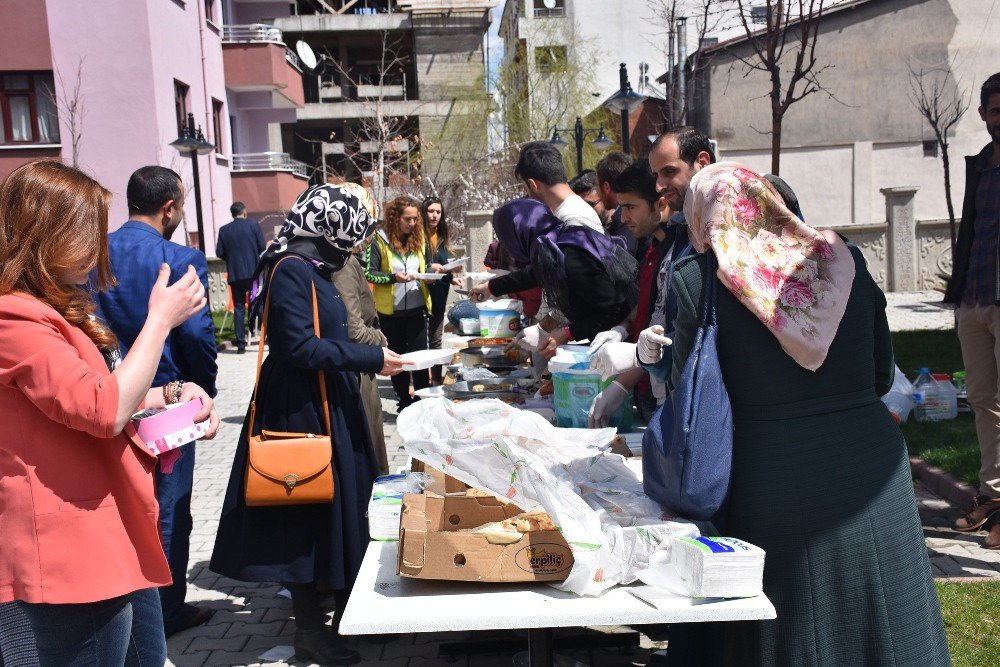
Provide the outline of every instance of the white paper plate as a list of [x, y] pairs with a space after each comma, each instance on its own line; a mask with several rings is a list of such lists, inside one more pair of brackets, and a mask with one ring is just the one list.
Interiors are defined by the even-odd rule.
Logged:
[[469, 257], [464, 257], [455, 259], [443, 265], [443, 270], [448, 271], [463, 265], [469, 261]]
[[403, 366], [405, 371], [411, 371], [427, 369], [437, 365], [444, 365], [450, 363], [455, 351], [451, 350], [429, 349], [431, 350], [420, 350], [400, 355], [404, 360], [413, 361], [412, 365]]
[[444, 391], [442, 386], [432, 386], [417, 390], [413, 394], [422, 398], [431, 398], [444, 396]]
[[409, 276], [414, 279], [419, 280], [439, 280], [445, 276], [441, 273], [410, 273]]

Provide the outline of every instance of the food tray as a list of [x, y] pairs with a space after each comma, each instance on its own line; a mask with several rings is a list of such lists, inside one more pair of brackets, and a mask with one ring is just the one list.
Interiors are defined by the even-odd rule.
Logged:
[[[527, 395], [516, 390], [513, 384], [495, 379], [477, 381], [462, 381], [444, 386], [444, 392], [447, 397], [460, 399], [475, 398], [496, 398], [500, 399], [523, 398]], [[472, 388], [482, 386], [489, 388], [477, 391]]]
[[449, 364], [454, 356], [454, 350], [428, 349], [430, 350], [420, 350], [400, 355], [404, 360], [413, 362], [413, 365], [407, 365], [403, 367], [404, 371], [412, 371], [429, 369], [434, 366]]

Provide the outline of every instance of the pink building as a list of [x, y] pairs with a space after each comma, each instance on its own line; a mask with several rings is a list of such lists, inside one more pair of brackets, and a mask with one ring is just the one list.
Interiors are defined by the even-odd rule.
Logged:
[[[216, 145], [216, 152], [198, 158], [207, 254], [212, 256], [218, 228], [230, 220], [228, 208], [232, 202], [230, 112], [224, 73], [221, 0], [0, 0], [0, 116], [0, 179], [20, 164], [41, 157], [58, 157], [71, 165], [74, 161], [74, 134], [77, 139], [76, 163], [115, 194], [111, 215], [113, 229], [127, 220], [125, 190], [130, 174], [141, 165], [160, 164], [180, 173], [187, 189], [186, 236], [176, 233], [173, 241], [197, 245], [191, 158], [179, 154], [169, 143], [179, 136], [179, 122], [192, 112], [208, 141]], [[73, 116], [68, 107], [75, 100], [79, 103], [78, 132], [71, 131]]]

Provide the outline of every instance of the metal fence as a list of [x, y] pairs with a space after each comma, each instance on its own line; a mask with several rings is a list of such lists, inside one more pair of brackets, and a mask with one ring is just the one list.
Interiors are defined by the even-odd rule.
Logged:
[[309, 178], [309, 165], [292, 158], [286, 153], [280, 152], [265, 152], [261, 153], [246, 153], [232, 155], [231, 172], [278, 171], [286, 171], [305, 178]]
[[266, 42], [280, 44], [284, 44], [282, 31], [274, 26], [266, 24], [247, 24], [243, 25], [222, 25], [222, 41], [228, 43]]

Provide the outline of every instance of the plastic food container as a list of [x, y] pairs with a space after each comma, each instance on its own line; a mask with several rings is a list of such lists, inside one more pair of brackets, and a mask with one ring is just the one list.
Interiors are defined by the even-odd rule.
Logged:
[[514, 299], [500, 299], [487, 301], [479, 305], [480, 335], [484, 337], [493, 337], [506, 338], [513, 337], [521, 328], [520, 316], [521, 308], [521, 302]]
[[454, 351], [450, 349], [445, 350], [437, 349], [430, 349], [426, 350], [420, 350], [400, 355], [404, 360], [413, 362], [413, 364], [404, 366], [404, 371], [411, 371], [424, 370], [439, 365], [445, 365], [450, 363], [454, 355]]
[[474, 318], [470, 317], [464, 317], [459, 320], [459, 329], [462, 334], [471, 335], [479, 335], [481, 330], [480, 319], [477, 317]]
[[[556, 355], [549, 361], [548, 368], [552, 375], [553, 387], [553, 400], [556, 416], [556, 425], [560, 427], [587, 428], [589, 411], [595, 397], [612, 382], [614, 378], [602, 382], [601, 376], [590, 368], [590, 363], [585, 352], [569, 350], [561, 346]], [[630, 431], [632, 423], [631, 396], [625, 400], [609, 424], [623, 431]]]

